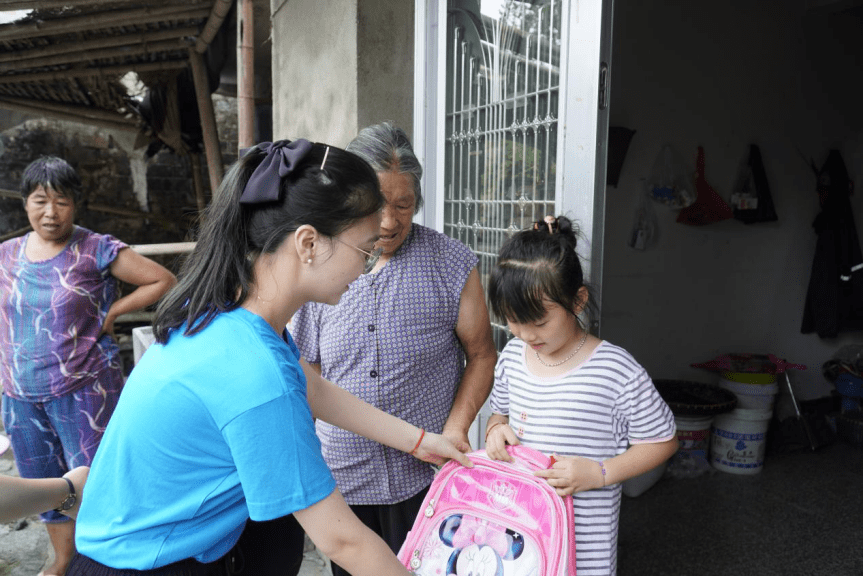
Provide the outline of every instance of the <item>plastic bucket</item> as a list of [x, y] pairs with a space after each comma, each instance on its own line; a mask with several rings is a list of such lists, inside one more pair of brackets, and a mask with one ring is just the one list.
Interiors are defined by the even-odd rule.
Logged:
[[768, 409], [772, 410], [775, 397], [778, 391], [775, 374], [759, 373], [739, 373], [725, 372], [719, 382], [719, 386], [734, 393], [738, 400], [737, 409], [763, 410]]
[[685, 468], [691, 466], [697, 468], [702, 464], [707, 465], [709, 447], [712, 416], [702, 417], [687, 417], [674, 415], [677, 431], [677, 437], [680, 446], [677, 453], [673, 456], [672, 465]]
[[766, 448], [766, 435], [772, 415], [772, 408], [759, 410], [739, 408], [727, 413], [716, 416], [713, 423], [710, 451], [710, 461], [714, 468], [726, 472], [738, 474], [756, 474], [762, 470]]

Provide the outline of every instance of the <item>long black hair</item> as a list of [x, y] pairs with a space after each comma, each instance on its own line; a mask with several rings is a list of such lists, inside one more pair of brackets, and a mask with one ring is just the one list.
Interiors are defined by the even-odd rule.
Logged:
[[[303, 225], [310, 225], [326, 237], [336, 236], [354, 223], [380, 210], [384, 202], [375, 171], [357, 155], [316, 142], [294, 169], [280, 180], [280, 195], [277, 201], [242, 206], [239, 200], [251, 175], [267, 154], [258, 147], [252, 148], [228, 170], [211, 203], [204, 212], [196, 247], [183, 264], [178, 283], [161, 301], [156, 311], [153, 326], [157, 342], [166, 343], [171, 330], [186, 324], [184, 333], [190, 335], [200, 331], [221, 312], [236, 308], [247, 298], [253, 279], [253, 265], [257, 255], [275, 252], [288, 235]], [[325, 168], [320, 169], [326, 153]]]
[[[564, 216], [537, 221], [531, 229], [520, 231], [504, 243], [499, 252], [498, 260], [489, 280], [488, 293], [491, 311], [499, 318], [505, 321], [510, 320], [520, 323], [536, 322], [545, 316], [546, 312], [543, 300], [546, 298], [556, 303], [571, 313], [580, 303], [579, 290], [586, 286], [579, 256], [576, 250], [578, 233], [569, 219]], [[588, 288], [588, 301], [583, 303], [589, 308], [595, 307]]]

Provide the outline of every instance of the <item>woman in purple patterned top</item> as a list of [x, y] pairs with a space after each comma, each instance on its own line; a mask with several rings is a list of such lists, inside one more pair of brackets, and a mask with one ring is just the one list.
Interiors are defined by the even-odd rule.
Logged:
[[[80, 200], [81, 182], [75, 170], [61, 158], [42, 156], [25, 169], [20, 190], [33, 232], [0, 244], [0, 379], [3, 389], [3, 425], [10, 439], [19, 473], [23, 478], [49, 478], [62, 476], [72, 468], [90, 464], [123, 385], [123, 373], [113, 335], [115, 319], [122, 314], [139, 310], [157, 301], [176, 281], [166, 268], [138, 254], [113, 236], [95, 233], [74, 224], [75, 212]], [[55, 554], [55, 562], [41, 573], [46, 576], [64, 574], [74, 552], [74, 521], [55, 511], [42, 514]], [[139, 287], [127, 295], [117, 299], [117, 279]]]
[[[476, 265], [477, 257], [462, 243], [411, 221], [423, 203], [419, 182], [423, 171], [403, 130], [386, 123], [364, 128], [346, 148], [366, 160], [376, 172], [386, 201], [383, 209], [379, 239], [375, 246], [384, 250], [374, 269], [353, 282], [337, 306], [308, 303], [293, 316], [291, 329], [303, 357], [327, 378], [367, 402], [413, 424], [444, 435], [465, 451], [470, 450], [467, 431], [490, 391], [497, 354], [492, 338], [488, 312]], [[412, 525], [433, 476], [432, 468], [395, 450], [320, 421], [316, 425], [325, 458], [347, 502], [362, 521], [382, 537], [396, 553]], [[334, 576], [347, 573], [333, 564]]]

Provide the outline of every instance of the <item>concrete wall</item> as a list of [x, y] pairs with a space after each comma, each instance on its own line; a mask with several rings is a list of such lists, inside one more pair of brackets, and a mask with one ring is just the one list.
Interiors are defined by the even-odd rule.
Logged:
[[360, 0], [359, 5], [358, 32], [358, 128], [386, 120], [392, 121], [402, 128], [411, 136], [413, 124], [414, 24], [414, 2], [383, 0]]
[[343, 147], [357, 132], [357, 4], [355, 0], [292, 0], [279, 3], [273, 0], [272, 26], [273, 82], [273, 135], [275, 139], [302, 137]]
[[[629, 349], [654, 377], [715, 381], [715, 375], [688, 366], [728, 352], [772, 353], [809, 366], [809, 371], [792, 373], [796, 389], [804, 398], [828, 394], [832, 386], [821, 374], [821, 364], [843, 345], [863, 341], [861, 332], [826, 340], [799, 332], [816, 240], [811, 224], [819, 210], [814, 176], [801, 154], [821, 164], [832, 146], [841, 150], [853, 180], [863, 183], [863, 109], [860, 104], [863, 52], [858, 35], [863, 26], [859, 11], [841, 14], [806, 11], [803, 4], [781, 0], [712, 3], [650, 0], [646, 2], [616, 2], [613, 40], [611, 124], [636, 129], [617, 188], [608, 187], [602, 313], [604, 337]], [[661, 236], [656, 247], [640, 253], [626, 246], [641, 177], [647, 177], [663, 143], [671, 143], [694, 168], [697, 145], [706, 148], [706, 179], [727, 202], [739, 163], [752, 143], [759, 144], [779, 219], [778, 223], [745, 225], [735, 219], [698, 228], [675, 223], [677, 213], [655, 203]], [[859, 190], [852, 200], [858, 231], [863, 225], [863, 199]]]
[[412, 125], [413, 49], [413, 3], [376, 0], [272, 0], [273, 134], [274, 138], [307, 138], [344, 147], [356, 134], [359, 128], [383, 120], [392, 120], [409, 130]]

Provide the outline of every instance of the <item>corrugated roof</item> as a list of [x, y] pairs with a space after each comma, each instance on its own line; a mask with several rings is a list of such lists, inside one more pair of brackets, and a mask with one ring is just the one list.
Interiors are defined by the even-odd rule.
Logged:
[[147, 2], [119, 0], [44, 0], [40, 1], [0, 0], [0, 10], [33, 10], [28, 16], [16, 22], [0, 25], [0, 107], [29, 113], [98, 124], [109, 127], [136, 130], [141, 126], [141, 119], [129, 104], [129, 92], [120, 79], [132, 70], [145, 82], [164, 74], [173, 74], [189, 65], [189, 50], [205, 51], [231, 7], [233, 0], [156, 0]]

